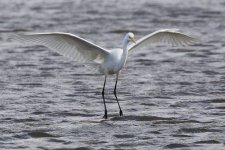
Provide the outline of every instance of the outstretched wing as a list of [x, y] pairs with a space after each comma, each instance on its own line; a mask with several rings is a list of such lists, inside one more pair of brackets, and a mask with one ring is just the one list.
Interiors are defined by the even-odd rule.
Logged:
[[194, 43], [195, 41], [195, 39], [187, 35], [182, 33], [175, 29], [163, 29], [154, 32], [150, 34], [145, 36], [137, 41], [136, 44], [132, 44], [128, 46], [128, 47], [129, 54], [132, 50], [133, 51], [142, 47], [149, 46], [150, 44], [157, 43], [161, 43], [172, 44], [174, 46], [183, 46]]
[[68, 33], [59, 33], [55, 32], [57, 33], [40, 33], [25, 35], [16, 34], [13, 38], [23, 42], [29, 42], [33, 44], [41, 45], [45, 46], [54, 51], [75, 61], [81, 62], [94, 61], [98, 63], [103, 61], [104, 59], [109, 53], [107, 50], [82, 38], [72, 34]]

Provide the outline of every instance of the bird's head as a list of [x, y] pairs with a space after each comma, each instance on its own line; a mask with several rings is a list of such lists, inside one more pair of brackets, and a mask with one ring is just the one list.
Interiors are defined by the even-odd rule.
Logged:
[[134, 34], [131, 32], [130, 31], [127, 35], [128, 41], [131, 42], [136, 43]]

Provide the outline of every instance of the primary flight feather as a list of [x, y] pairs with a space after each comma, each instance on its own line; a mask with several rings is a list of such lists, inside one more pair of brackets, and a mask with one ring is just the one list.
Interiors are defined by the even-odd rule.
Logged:
[[90, 60], [95, 61], [95, 59], [100, 58], [104, 59], [107, 54], [108, 56], [109, 52], [105, 49], [103, 48], [77, 36], [69, 33], [37, 33], [35, 34], [20, 35], [18, 34], [17, 33], [16, 38], [21, 41], [28, 42], [39, 45], [43, 45], [56, 52], [75, 61], [81, 62], [90, 61]]

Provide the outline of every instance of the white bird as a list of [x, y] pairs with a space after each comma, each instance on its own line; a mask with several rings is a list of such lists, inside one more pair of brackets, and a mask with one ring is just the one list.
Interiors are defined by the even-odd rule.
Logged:
[[[91, 61], [98, 66], [99, 72], [105, 76], [104, 83], [102, 91], [102, 95], [104, 106], [104, 118], [107, 119], [107, 110], [105, 101], [104, 92], [106, 81], [107, 76], [111, 74], [116, 74], [116, 80], [114, 90], [114, 94], [118, 104], [120, 117], [123, 113], [118, 100], [116, 91], [119, 74], [121, 70], [124, 66], [126, 62], [129, 53], [142, 47], [147, 46], [154, 43], [166, 43], [178, 46], [182, 46], [190, 44], [195, 42], [195, 39], [174, 29], [162, 29], [164, 30], [159, 30], [143, 37], [135, 42], [134, 34], [130, 32], [126, 34], [123, 40], [123, 46], [124, 47], [110, 50], [101, 47], [97, 45], [78, 36], [68, 33], [62, 33], [58, 32], [52, 33], [40, 33], [25, 35], [20, 35], [16, 34], [13, 38], [15, 38], [20, 41], [26, 42], [30, 42], [33, 44], [42, 45], [47, 47], [52, 50], [57, 52], [62, 55], [72, 59], [72, 60], [80, 62], [87, 62]], [[129, 42], [134, 42], [130, 45]]]

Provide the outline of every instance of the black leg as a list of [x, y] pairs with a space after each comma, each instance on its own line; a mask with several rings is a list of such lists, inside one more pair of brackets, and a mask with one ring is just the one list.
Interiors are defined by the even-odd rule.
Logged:
[[123, 113], [118, 100], [116, 90], [118, 78], [118, 75], [120, 74], [116, 74], [116, 81], [114, 89], [114, 94], [118, 104], [120, 110], [119, 114], [121, 115], [119, 116], [123, 116]]
[[106, 81], [106, 75], [105, 77], [104, 84], [102, 92], [102, 95], [104, 106], [105, 111], [104, 114], [103, 118], [107, 119], [107, 110], [105, 102], [104, 92]]

